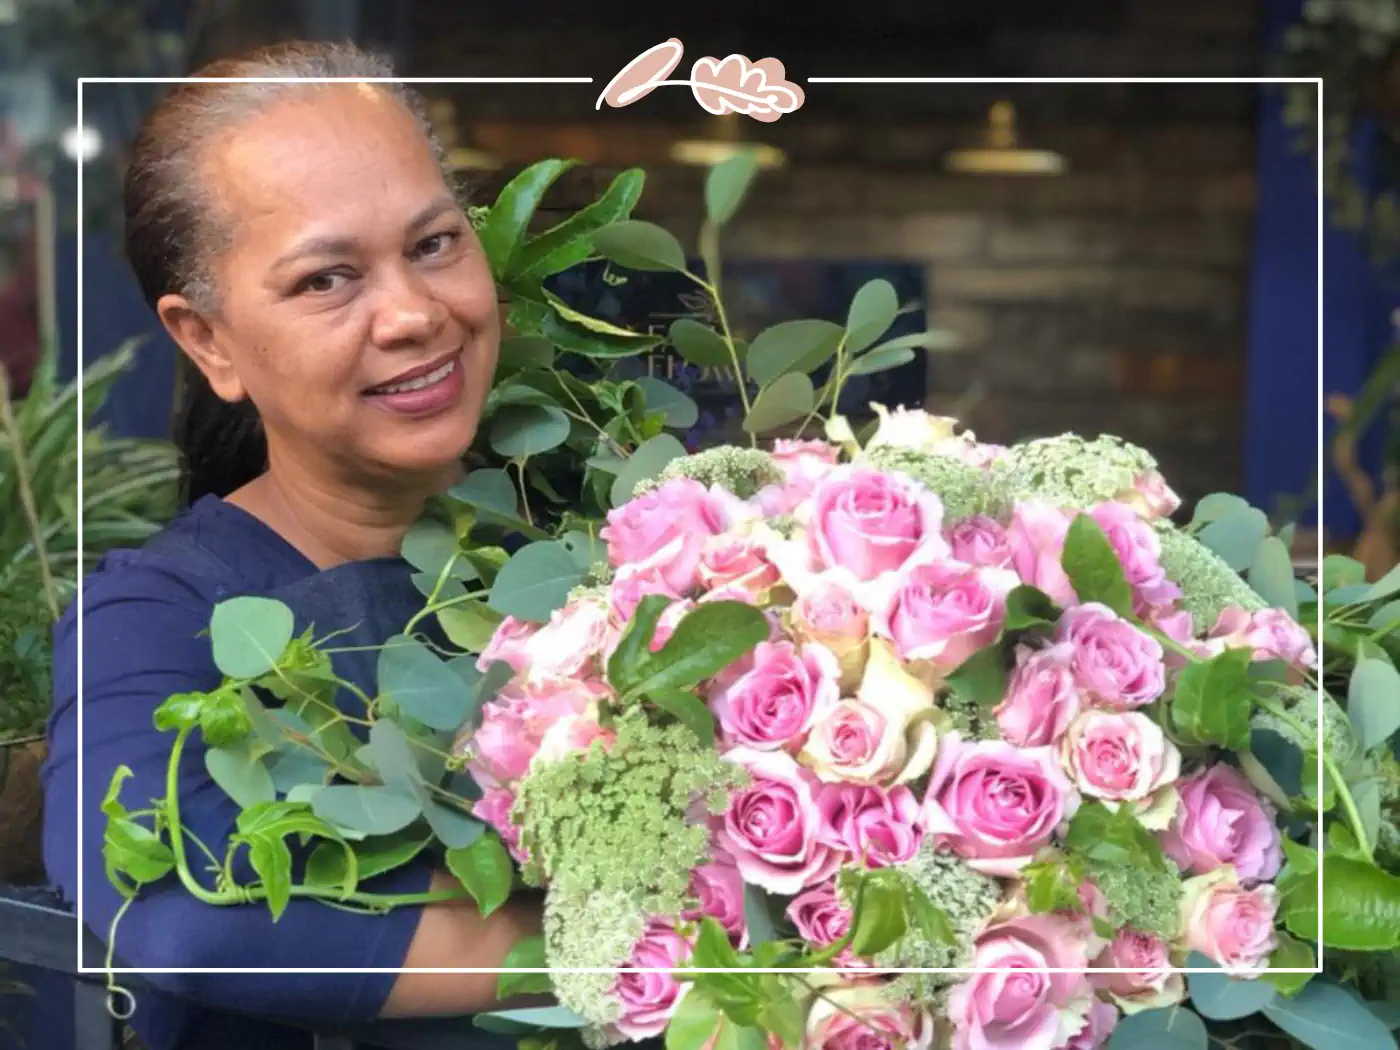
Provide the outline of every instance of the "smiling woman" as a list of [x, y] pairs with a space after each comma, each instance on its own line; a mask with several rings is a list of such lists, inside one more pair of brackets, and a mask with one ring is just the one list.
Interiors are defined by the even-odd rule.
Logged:
[[[83, 736], [79, 740], [77, 607], [70, 608], [56, 631], [52, 756], [46, 770], [46, 862], [54, 882], [73, 900], [82, 874], [84, 921], [105, 936], [123, 900], [104, 876], [100, 801], [119, 763], [130, 766], [129, 797], [155, 797], [165, 786], [165, 747], [152, 713], [172, 693], [207, 690], [222, 681], [202, 631], [216, 602], [232, 595], [280, 596], [307, 626], [344, 628], [346, 649], [392, 634], [421, 601], [396, 553], [428, 497], [453, 479], [475, 434], [498, 353], [497, 297], [488, 262], [446, 177], [419, 100], [400, 85], [355, 81], [393, 76], [383, 63], [348, 46], [285, 44], [199, 71], [214, 82], [178, 84], [148, 115], [133, 146], [125, 187], [127, 253], [148, 301], [189, 362], [191, 389], [180, 438], [187, 466], [187, 510], [144, 549], [112, 553], [86, 580], [82, 596]], [[462, 889], [423, 860], [375, 880], [375, 890], [418, 905], [384, 915], [344, 914], [293, 899], [275, 932], [264, 914], [217, 907], [173, 884], [126, 903], [119, 951], [131, 967], [397, 968], [498, 966], [518, 939], [539, 927], [534, 911], [513, 903], [485, 918], [462, 900]], [[230, 1013], [336, 1019], [470, 1012], [495, 1000], [492, 975], [390, 974], [158, 975], [159, 993], [139, 1002], [134, 1025], [154, 1048], [308, 1045], [309, 1037]], [[233, 831], [239, 808], [215, 783], [201, 755], [191, 751], [179, 771], [191, 839], [218, 850]]]

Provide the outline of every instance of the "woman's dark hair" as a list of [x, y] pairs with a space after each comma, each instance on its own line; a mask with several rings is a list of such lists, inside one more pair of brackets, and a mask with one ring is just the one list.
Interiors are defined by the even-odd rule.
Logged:
[[[145, 298], [153, 309], [164, 294], [183, 293], [200, 312], [215, 315], [220, 305], [213, 263], [228, 241], [228, 230], [216, 193], [212, 193], [200, 168], [205, 147], [214, 139], [235, 132], [236, 124], [292, 92], [307, 92], [326, 85], [267, 82], [241, 82], [236, 78], [392, 78], [391, 63], [350, 44], [294, 41], [265, 46], [243, 57], [217, 60], [197, 71], [193, 77], [227, 79], [228, 83], [188, 81], [176, 84], [146, 116], [134, 140], [124, 182], [125, 250]], [[263, 473], [267, 462], [266, 439], [255, 407], [248, 400], [229, 404], [216, 395], [198, 368], [182, 354], [174, 437], [184, 460], [183, 500], [188, 504], [207, 494], [223, 497]], [[388, 82], [379, 86], [402, 101], [417, 119], [442, 164], [444, 157], [421, 96], [404, 84]]]

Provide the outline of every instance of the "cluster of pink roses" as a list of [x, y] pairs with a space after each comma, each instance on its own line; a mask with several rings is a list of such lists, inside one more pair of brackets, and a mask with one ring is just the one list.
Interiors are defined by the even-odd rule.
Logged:
[[[817, 441], [779, 441], [772, 454], [785, 476], [747, 500], [682, 476], [612, 511], [602, 534], [615, 575], [607, 586], [572, 601], [542, 626], [506, 619], [479, 662], [506, 661], [515, 672], [467, 743], [470, 770], [485, 790], [476, 810], [518, 851], [512, 808], [518, 785], [536, 761], [555, 761], [608, 736], [598, 708], [611, 694], [604, 670], [641, 598], [656, 593], [671, 599], [651, 646], [657, 650], [686, 613], [704, 601], [739, 600], [764, 610], [771, 636], [700, 689], [718, 726], [716, 746], [749, 776], [714, 823], [711, 856], [691, 874], [692, 909], [678, 916], [653, 916], [626, 966], [680, 966], [689, 953], [691, 920], [712, 916], [744, 947], [746, 883], [785, 901], [785, 915], [805, 942], [824, 947], [846, 936], [852, 917], [836, 891], [836, 874], [845, 866], [884, 867], [912, 862], [924, 847], [950, 851], [977, 872], [1002, 880], [1005, 900], [974, 939], [972, 965], [1004, 971], [973, 975], [952, 989], [946, 1010], [957, 1050], [1090, 1050], [1104, 1043], [1120, 1012], [1180, 1000], [1183, 982], [1170, 971], [1192, 949], [1241, 972], [1259, 969], [1274, 946], [1272, 885], [1282, 859], [1273, 811], [1233, 767], [1220, 763], [1183, 774], [1182, 756], [1147, 708], [1168, 695], [1181, 662], [1148, 632], [1103, 605], [1079, 600], [1060, 560], [1074, 511], [1034, 499], [1017, 503], [1004, 521], [981, 515], [947, 523], [939, 495], [905, 475], [841, 461], [837, 446]], [[1042, 850], [1057, 843], [1078, 807], [1090, 799], [1132, 811], [1184, 874], [1180, 930], [1173, 940], [1125, 927], [1109, 940], [1096, 934], [1091, 915], [1107, 915], [1096, 888], [1082, 888], [1088, 914], [1029, 914], [1018, 875]], [[1179, 604], [1180, 587], [1165, 575], [1151, 518], [1173, 510], [1177, 500], [1154, 474], [1122, 497], [1088, 509], [1117, 554], [1141, 620], [1205, 658], [1231, 645], [1306, 667], [1315, 659], [1307, 633], [1280, 611], [1228, 609], [1202, 637]], [[1001, 739], [970, 739], [953, 729], [940, 701], [942, 679], [1002, 635], [1009, 592], [1023, 583], [1039, 588], [1066, 610], [1045, 637], [1016, 646], [1004, 696], [990, 714]], [[875, 976], [837, 974], [836, 989], [809, 1011], [808, 1039], [822, 1047], [929, 1046], [935, 1022], [923, 1004], [895, 1005], [869, 991]], [[662, 1032], [686, 988], [664, 974], [622, 974], [614, 987], [620, 1037], [639, 1040]], [[988, 470], [1002, 451], [951, 436], [950, 428], [930, 450]], [[862, 966], [848, 951], [838, 961]]]

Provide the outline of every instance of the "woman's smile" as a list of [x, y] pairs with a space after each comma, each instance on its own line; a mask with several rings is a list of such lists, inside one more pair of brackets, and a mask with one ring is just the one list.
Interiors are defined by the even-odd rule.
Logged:
[[415, 418], [425, 418], [457, 407], [465, 387], [462, 363], [463, 346], [445, 356], [401, 373], [390, 380], [367, 389], [363, 395], [370, 403], [390, 412]]

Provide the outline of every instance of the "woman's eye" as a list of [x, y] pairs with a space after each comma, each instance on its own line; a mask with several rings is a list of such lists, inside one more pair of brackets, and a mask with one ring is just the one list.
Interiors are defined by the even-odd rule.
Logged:
[[295, 290], [297, 294], [305, 293], [324, 294], [338, 290], [342, 285], [338, 283], [349, 279], [347, 274], [334, 271], [325, 271], [308, 276], [298, 283]]
[[414, 255], [419, 258], [440, 255], [446, 252], [460, 236], [456, 231], [444, 231], [425, 238], [418, 242], [414, 250]]

